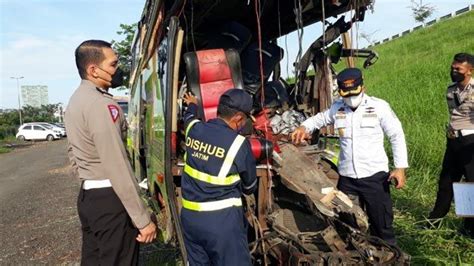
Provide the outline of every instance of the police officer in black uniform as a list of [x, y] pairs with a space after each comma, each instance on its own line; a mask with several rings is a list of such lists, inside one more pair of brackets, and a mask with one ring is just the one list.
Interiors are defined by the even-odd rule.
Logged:
[[186, 142], [185, 164], [182, 179], [182, 207], [181, 218], [188, 258], [189, 265], [251, 265], [247, 237], [247, 223], [242, 207], [242, 193], [250, 194], [255, 190], [257, 181], [256, 176], [256, 163], [249, 142], [237, 132], [244, 126], [252, 108], [252, 97], [244, 91], [239, 89], [230, 89], [221, 96], [217, 111], [217, 118], [204, 122], [197, 119], [197, 101], [195, 97], [186, 93], [183, 100], [188, 104], [188, 108], [184, 115]]

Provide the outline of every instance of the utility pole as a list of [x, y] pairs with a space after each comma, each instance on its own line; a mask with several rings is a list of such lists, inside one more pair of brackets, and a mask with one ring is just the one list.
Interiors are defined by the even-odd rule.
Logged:
[[18, 100], [18, 108], [20, 123], [20, 127], [23, 124], [22, 119], [21, 109], [20, 98], [20, 93], [19, 80], [25, 78], [22, 76], [20, 77], [9, 77], [12, 79], [16, 79], [17, 83]]
[[[352, 49], [351, 37], [349, 33], [347, 32], [346, 32], [342, 34], [343, 48], [348, 49]], [[346, 58], [346, 67], [354, 68], [355, 66], [354, 57], [350, 56]]]

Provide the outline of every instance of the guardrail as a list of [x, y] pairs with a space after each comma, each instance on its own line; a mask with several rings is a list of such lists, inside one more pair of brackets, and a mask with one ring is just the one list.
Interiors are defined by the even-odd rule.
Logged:
[[377, 45], [382, 44], [408, 34], [416, 30], [434, 25], [438, 22], [463, 14], [470, 11], [474, 10], [474, 4], [473, 4], [446, 15], [440, 17], [427, 22], [424, 24], [418, 25], [410, 29], [406, 30], [401, 33], [392, 36], [384, 39], [381, 41], [374, 42], [374, 43], [369, 45], [368, 47], [372, 47]]

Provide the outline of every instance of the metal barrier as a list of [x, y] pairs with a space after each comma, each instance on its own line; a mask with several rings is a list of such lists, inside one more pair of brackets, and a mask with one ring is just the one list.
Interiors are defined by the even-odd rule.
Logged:
[[463, 8], [451, 13], [430, 21], [424, 24], [418, 25], [399, 34], [394, 35], [391, 37], [386, 38], [381, 41], [374, 42], [373, 44], [368, 45], [368, 47], [371, 47], [385, 43], [389, 41], [408, 34], [413, 31], [431, 26], [437, 23], [438, 22], [443, 21], [450, 18], [455, 17], [460, 15], [471, 11], [474, 10], [474, 4], [473, 4]]

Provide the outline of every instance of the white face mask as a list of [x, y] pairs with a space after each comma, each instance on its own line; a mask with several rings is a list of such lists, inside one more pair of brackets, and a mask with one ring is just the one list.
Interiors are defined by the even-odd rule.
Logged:
[[363, 98], [363, 94], [365, 93], [361, 93], [358, 95], [347, 97], [343, 97], [343, 100], [345, 104], [352, 108], [357, 108], [361, 103]]

